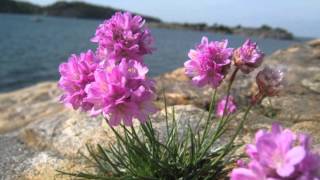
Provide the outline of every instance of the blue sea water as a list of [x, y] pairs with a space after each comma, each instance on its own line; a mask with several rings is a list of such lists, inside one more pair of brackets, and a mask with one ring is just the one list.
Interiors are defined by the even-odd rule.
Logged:
[[[32, 16], [20, 15], [0, 14], [0, 92], [9, 91], [31, 85], [38, 82], [49, 80], [58, 80], [58, 65], [62, 62], [66, 61], [70, 54], [75, 53], [77, 54], [90, 48], [94, 50], [96, 46], [90, 42], [90, 38], [94, 35], [95, 29], [101, 21], [97, 20], [84, 20], [64, 18], [48, 17], [41, 17], [37, 20]], [[187, 53], [189, 49], [194, 47], [200, 40], [202, 36], [207, 36], [211, 40], [220, 40], [228, 37], [231, 46], [235, 47], [240, 45], [245, 39], [245, 37], [183, 30], [173, 30], [152, 28], [151, 31], [155, 38], [155, 44], [156, 50], [152, 55], [148, 55], [145, 59], [146, 64], [149, 65], [151, 76], [155, 76], [182, 66], [187, 59]], [[303, 41], [303, 39], [291, 41], [284, 40], [264, 39], [253, 38], [267, 55], [279, 49], [285, 48], [295, 43]]]

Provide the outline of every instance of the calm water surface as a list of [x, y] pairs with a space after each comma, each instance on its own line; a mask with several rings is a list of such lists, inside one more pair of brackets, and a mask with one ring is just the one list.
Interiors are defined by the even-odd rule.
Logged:
[[[92, 20], [83, 20], [62, 18], [46, 17], [41, 17], [42, 22], [36, 22], [32, 16], [16, 15], [0, 14], [0, 92], [8, 91], [28, 86], [41, 81], [58, 79], [58, 66], [61, 62], [66, 61], [70, 54], [85, 51], [89, 48], [94, 49], [95, 45], [88, 40], [93, 36], [96, 26], [102, 21]], [[231, 46], [235, 47], [240, 45], [245, 39], [244, 37], [182, 30], [178, 30], [156, 29], [150, 29], [156, 40], [156, 51], [151, 55], [147, 56], [145, 62], [150, 66], [150, 75], [155, 76], [182, 66], [187, 59], [187, 54], [188, 50], [198, 43], [203, 35], [207, 36], [212, 40], [220, 40], [224, 38], [228, 38]], [[267, 39], [254, 39], [267, 54], [269, 54], [279, 49], [287, 47], [301, 40], [290, 41]]]

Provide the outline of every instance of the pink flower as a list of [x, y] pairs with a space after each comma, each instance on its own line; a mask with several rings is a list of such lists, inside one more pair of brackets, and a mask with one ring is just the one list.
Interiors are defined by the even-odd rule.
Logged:
[[247, 168], [243, 167], [234, 169], [231, 173], [231, 175], [230, 179], [233, 180], [277, 180], [273, 178], [267, 178], [267, 176], [263, 168], [258, 162], [254, 161], [253, 161], [251, 162], [250, 162]]
[[227, 101], [227, 97], [222, 98], [217, 104], [216, 109], [216, 113], [215, 113], [217, 117], [222, 117], [224, 116], [224, 112], [225, 110], [226, 114], [230, 114], [236, 112], [237, 110], [237, 108], [233, 97], [231, 96], [229, 96], [228, 101], [227, 107], [226, 105]]
[[235, 50], [233, 57], [234, 62], [235, 64], [242, 72], [247, 74], [251, 72], [256, 68], [260, 66], [263, 60], [264, 54], [265, 53], [261, 52], [256, 43], [253, 42], [249, 39], [245, 41], [245, 42], [242, 46]]
[[83, 100], [88, 96], [84, 90], [86, 85], [94, 81], [94, 76], [93, 74], [97, 66], [98, 61], [92, 51], [89, 50], [85, 53], [81, 53], [80, 56], [72, 55], [69, 59], [67, 63], [63, 63], [59, 65], [59, 70], [61, 77], [58, 83], [59, 88], [65, 92], [61, 98], [62, 102], [63, 102], [67, 105], [71, 105], [75, 109], [80, 108], [85, 111], [92, 109], [92, 104]]
[[256, 160], [262, 165], [276, 171], [277, 174], [281, 177], [287, 177], [291, 176], [294, 172], [296, 167], [295, 166], [302, 162], [305, 157], [306, 153], [305, 149], [301, 146], [297, 146], [293, 147], [295, 138], [295, 135], [289, 130], [282, 130], [280, 126], [274, 123], [271, 133], [267, 133], [260, 137], [256, 143], [256, 147], [258, 156]]
[[123, 58], [132, 59], [143, 61], [143, 55], [150, 54], [154, 48], [151, 47], [153, 43], [153, 39], [150, 33], [149, 29], [144, 26], [145, 21], [143, 20], [141, 16], [134, 16], [128, 12], [122, 13], [118, 12], [113, 15], [111, 19], [105, 21], [99, 25], [96, 31], [95, 36], [90, 40], [95, 43], [98, 43], [98, 47], [97, 52], [98, 56], [103, 59], [115, 59], [119, 61]]
[[259, 90], [259, 91], [262, 95], [269, 96], [273, 96], [278, 95], [281, 89], [283, 89], [284, 79], [284, 75], [283, 71], [277, 68], [271, 68], [267, 66], [261, 71], [257, 74], [256, 80]]
[[312, 152], [309, 147], [310, 142], [308, 136], [300, 134], [296, 134], [287, 129], [284, 129], [279, 125], [275, 123], [272, 127], [271, 132], [261, 130], [256, 133], [255, 142], [252, 144], [247, 145], [247, 153], [250, 159], [250, 162], [248, 166], [243, 165], [239, 168], [235, 168], [232, 172], [231, 177], [232, 180], [238, 180], [240, 177], [257, 180], [264, 179], [295, 180], [315, 180], [320, 178], [320, 156]]
[[188, 55], [190, 59], [184, 64], [187, 75], [191, 77], [194, 84], [200, 87], [207, 85], [209, 85], [214, 88], [217, 88], [225, 77], [229, 68], [230, 68], [231, 62], [230, 57], [231, 59], [233, 48], [227, 48], [228, 42], [227, 40], [221, 41], [208, 42], [207, 37], [203, 37], [201, 42], [196, 48], [196, 50], [191, 49]]
[[88, 95], [86, 100], [94, 105], [93, 110], [95, 114], [102, 113], [105, 117], [110, 119], [109, 123], [113, 126], [119, 125], [123, 121], [125, 125], [130, 126], [132, 125], [132, 118], [138, 118], [143, 124], [147, 119], [148, 115], [156, 110], [152, 102], [155, 98], [154, 93], [154, 82], [146, 77], [148, 68], [134, 60], [130, 60], [122, 59], [120, 64], [115, 65], [114, 62], [103, 63], [96, 71], [94, 75], [96, 80], [89, 85], [88, 85], [85, 91]]

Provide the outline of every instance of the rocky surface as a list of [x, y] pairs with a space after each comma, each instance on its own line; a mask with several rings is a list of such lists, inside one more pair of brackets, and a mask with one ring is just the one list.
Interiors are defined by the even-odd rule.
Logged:
[[[65, 177], [57, 175], [57, 170], [77, 171], [85, 168], [84, 159], [79, 156], [79, 152], [86, 153], [85, 144], [102, 144], [106, 146], [114, 140], [113, 135], [105, 124], [104, 120], [100, 118], [92, 118], [84, 113], [74, 111], [65, 107], [58, 102], [60, 93], [55, 82], [45, 82], [20, 90], [8, 93], [0, 94], [0, 179], [6, 180], [17, 179], [68, 179]], [[320, 48], [320, 40], [315, 40], [304, 44], [296, 45], [284, 50], [280, 50], [267, 58], [263, 64], [280, 65], [287, 70], [287, 84], [283, 93], [278, 97], [266, 99], [250, 113], [249, 120], [239, 141], [248, 142], [257, 129], [270, 127], [271, 123], [276, 120], [296, 131], [301, 131], [309, 133], [313, 136], [315, 146], [319, 151], [320, 137]], [[163, 105], [162, 89], [165, 89], [168, 105], [175, 105], [176, 114], [181, 130], [187, 122], [191, 122], [195, 128], [202, 114], [206, 115], [211, 92], [209, 88], [196, 88], [190, 84], [189, 78], [185, 76], [182, 68], [156, 78], [158, 91], [157, 105], [162, 109]], [[254, 81], [255, 72], [249, 76], [239, 73], [235, 82], [232, 92], [241, 108], [248, 103], [250, 96], [256, 92]], [[163, 110], [154, 115], [154, 125], [161, 134], [165, 125], [163, 121]], [[218, 91], [218, 97], [223, 96], [224, 84]], [[243, 112], [239, 112], [235, 121], [242, 116]], [[231, 129], [238, 124], [234, 123]]]

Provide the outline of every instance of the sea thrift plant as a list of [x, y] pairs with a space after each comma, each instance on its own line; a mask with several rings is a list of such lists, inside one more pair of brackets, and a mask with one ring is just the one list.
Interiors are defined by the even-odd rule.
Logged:
[[256, 68], [260, 66], [263, 60], [264, 54], [259, 48], [255, 42], [253, 42], [249, 39], [247, 40], [246, 40], [244, 44], [240, 47], [235, 50], [233, 57], [234, 62], [237, 68], [239, 68], [243, 73], [247, 74], [251, 72]]
[[[162, 180], [173, 179], [225, 179], [230, 172], [237, 159], [241, 167], [233, 169], [230, 179], [239, 180], [270, 180], [283, 179], [314, 180], [319, 179], [320, 156], [310, 151], [310, 140], [308, 136], [296, 134], [275, 124], [270, 132], [261, 130], [257, 133], [255, 142], [247, 146], [247, 154], [251, 160], [247, 163], [233, 154], [239, 145], [234, 142], [241, 132], [252, 108], [265, 97], [278, 95], [283, 86], [283, 79], [284, 73], [280, 70], [267, 67], [259, 73], [256, 78], [259, 89], [258, 95], [253, 96], [253, 101], [244, 111], [243, 117], [235, 122], [231, 114], [244, 109], [236, 105], [234, 97], [230, 95], [233, 83], [239, 70], [245, 73], [250, 73], [262, 63], [263, 55], [256, 43], [248, 40], [240, 47], [234, 50], [228, 47], [228, 41], [209, 41], [207, 37], [203, 37], [200, 44], [188, 52], [189, 60], [184, 64], [186, 74], [192, 78], [192, 82], [198, 87], [209, 86], [213, 92], [208, 113], [196, 120], [196, 125], [176, 119], [174, 107], [170, 108], [172, 116], [169, 113], [164, 92], [164, 113], [157, 117], [163, 117], [164, 129], [156, 130], [153, 126], [153, 116], [149, 116], [157, 111], [153, 103], [156, 98], [155, 82], [148, 77], [148, 67], [143, 63], [144, 55], [152, 53], [153, 38], [141, 17], [133, 15], [127, 12], [117, 12], [111, 19], [104, 21], [97, 29], [92, 41], [98, 45], [95, 53], [90, 50], [79, 55], [72, 55], [67, 62], [61, 64], [59, 70], [61, 77], [58, 84], [63, 91], [62, 102], [74, 108], [89, 112], [93, 116], [100, 116], [102, 120], [107, 122], [114, 136], [113, 143], [106, 147], [86, 145], [90, 156], [86, 158], [95, 171], [70, 173], [59, 171], [63, 174], [86, 179], [158, 179]], [[216, 96], [218, 89], [222, 83], [228, 83], [223, 98], [216, 102]], [[231, 123], [236, 125], [234, 131], [226, 135], [226, 131], [230, 130]], [[228, 72], [234, 59], [234, 71], [228, 77]], [[134, 119], [139, 119], [140, 125], [133, 126]], [[120, 132], [115, 126], [121, 127]]]
[[225, 97], [224, 97], [220, 100], [218, 102], [216, 108], [216, 113], [215, 113], [217, 117], [223, 117], [224, 115], [228, 115], [236, 112], [237, 111], [237, 107], [234, 99], [233, 96], [228, 96], [228, 102], [227, 100], [227, 96]]
[[231, 174], [231, 180], [239, 180], [246, 179], [259, 180], [263, 179], [296, 180], [316, 180], [320, 178], [320, 156], [312, 152], [310, 148], [310, 141], [309, 137], [303, 134], [296, 134], [288, 129], [283, 129], [278, 123], [274, 123], [270, 132], [263, 130], [256, 132], [255, 143], [247, 145], [247, 154], [250, 158], [250, 162], [242, 167], [234, 169]]
[[65, 92], [61, 98], [61, 99], [65, 104], [70, 106], [76, 109], [80, 108], [85, 111], [87, 111], [91, 109], [93, 105], [92, 103], [83, 100], [87, 97], [87, 93], [85, 91], [85, 87], [90, 83], [94, 81], [94, 72], [99, 62], [94, 53], [90, 50], [82, 54], [81, 52], [80, 56], [72, 54], [67, 63], [63, 63], [59, 66], [59, 70], [61, 77], [57, 85]]
[[194, 84], [201, 87], [208, 85], [214, 88], [217, 88], [225, 77], [230, 67], [233, 48], [228, 48], [228, 40], [220, 41], [211, 41], [210, 43], [207, 37], [203, 37], [200, 44], [196, 48], [189, 51], [188, 55], [190, 59], [184, 64], [187, 75], [191, 77]]
[[98, 44], [97, 53], [100, 58], [105, 59], [111, 59], [120, 60], [125, 57], [128, 59], [132, 59], [142, 61], [144, 55], [152, 53], [153, 47], [152, 49], [153, 39], [148, 28], [144, 25], [145, 23], [141, 16], [135, 16], [128, 12], [124, 13], [118, 12], [109, 19], [100, 24], [96, 31], [95, 36], [90, 40], [93, 42]]
[[155, 108], [151, 101], [154, 100], [154, 82], [147, 77], [148, 68], [134, 60], [130, 60], [122, 59], [118, 66], [111, 62], [102, 64], [94, 73], [95, 81], [88, 85], [85, 91], [87, 95], [86, 101], [93, 104], [93, 111], [97, 113], [101, 112], [105, 117], [110, 119], [109, 124], [116, 127], [123, 120], [124, 124], [128, 126], [132, 126], [132, 120], [134, 117], [139, 119], [142, 123], [146, 122], [147, 118], [149, 114], [155, 112]]

